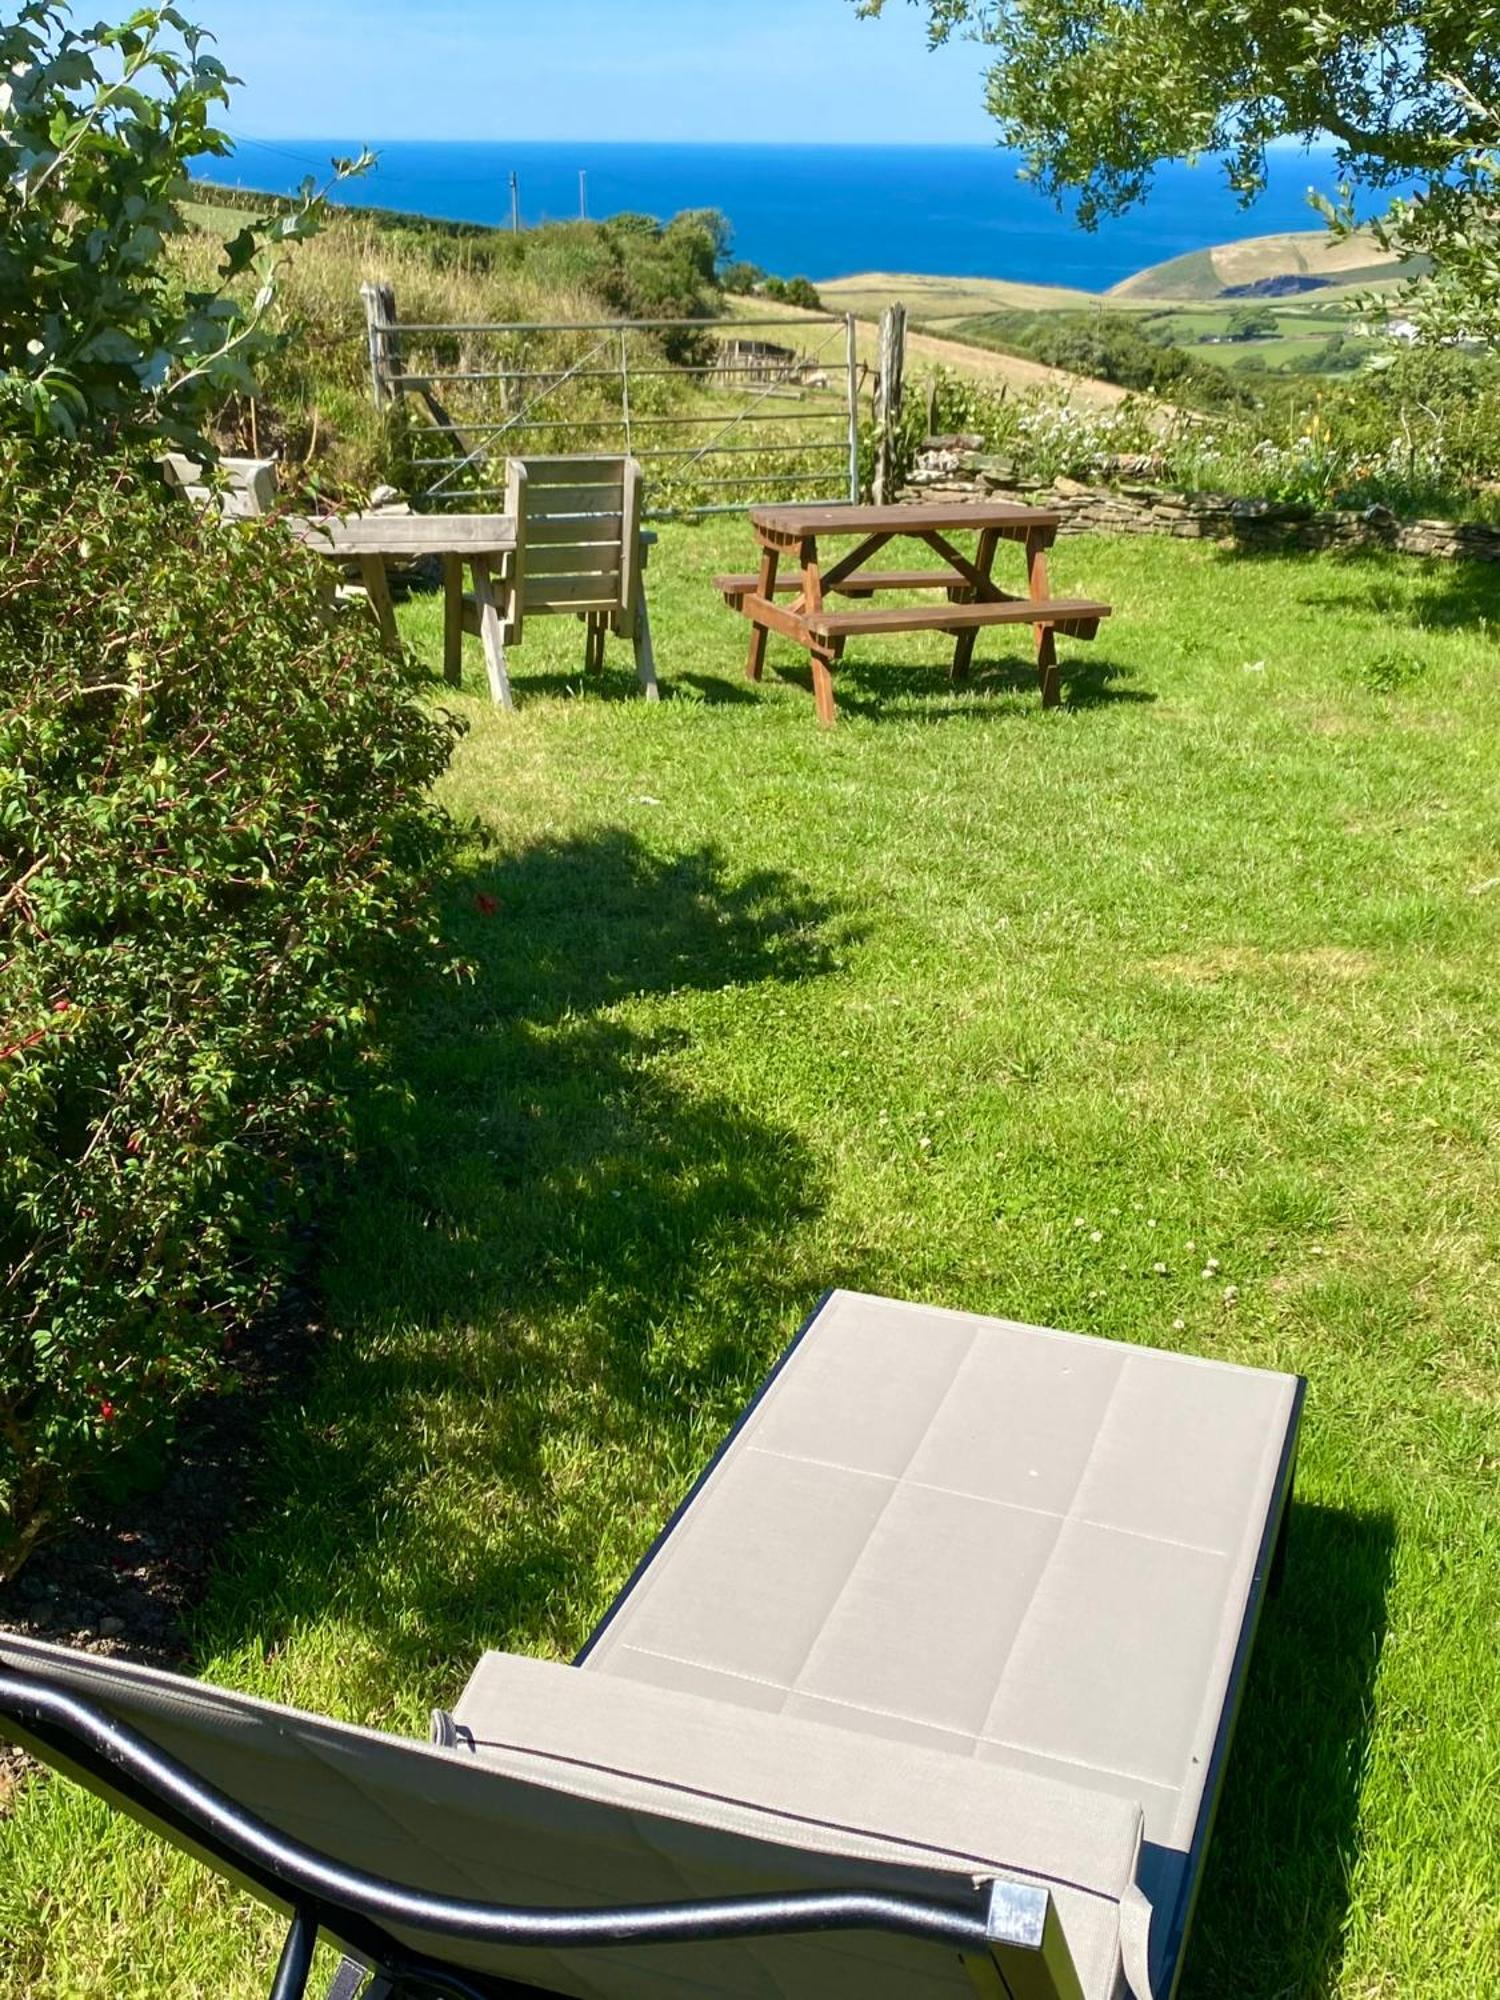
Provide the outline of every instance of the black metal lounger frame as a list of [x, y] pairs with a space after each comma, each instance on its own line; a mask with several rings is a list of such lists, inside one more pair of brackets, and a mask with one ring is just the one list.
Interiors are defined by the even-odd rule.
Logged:
[[291, 1921], [271, 1991], [271, 2000], [303, 2000], [320, 1931], [367, 1963], [385, 1994], [429, 1991], [466, 2000], [490, 2000], [534, 1990], [464, 1970], [405, 1948], [390, 1933], [396, 1928], [460, 1942], [569, 1949], [627, 1944], [664, 1946], [755, 1936], [870, 1929], [916, 1937], [983, 1961], [1001, 1945], [1037, 1953], [1055, 1978], [1068, 1976], [1056, 1959], [1061, 1937], [1047, 1890], [1003, 1880], [983, 1884], [967, 1905], [867, 1891], [816, 1892], [590, 1910], [506, 1907], [426, 1894], [345, 1866], [278, 1832], [96, 1705], [20, 1673], [0, 1672], [0, 1713], [62, 1770], [125, 1804], [181, 1843], [291, 1911]]

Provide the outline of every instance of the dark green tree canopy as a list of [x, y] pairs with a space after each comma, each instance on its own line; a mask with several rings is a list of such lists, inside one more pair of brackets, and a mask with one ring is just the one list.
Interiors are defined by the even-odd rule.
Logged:
[[[1265, 183], [1267, 145], [1278, 138], [1334, 139], [1347, 178], [1370, 188], [1451, 172], [1465, 153], [1495, 139], [1492, 108], [1500, 98], [1500, 6], [1467, 0], [1328, 0], [1328, 5], [1282, 5], [1279, 0], [1237, 0], [1207, 9], [1194, 0], [912, 0], [926, 10], [934, 43], [965, 33], [995, 48], [987, 95], [1005, 141], [1025, 153], [1038, 179], [1051, 193], [1077, 192], [1086, 224], [1138, 201], [1159, 162], [1211, 152], [1226, 158], [1232, 183], [1249, 198]], [[862, 14], [880, 14], [888, 0], [856, 0]]]

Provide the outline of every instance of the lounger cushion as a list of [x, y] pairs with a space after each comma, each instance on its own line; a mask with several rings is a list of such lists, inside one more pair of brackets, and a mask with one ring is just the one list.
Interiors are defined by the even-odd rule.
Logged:
[[1154, 1943], [1160, 1969], [1224, 1733], [1226, 1706], [1287, 1481], [1301, 1388], [1297, 1377], [841, 1291], [831, 1294], [586, 1651], [587, 1670], [854, 1730], [857, 1734], [1066, 1781], [1141, 1804], [1148, 1843], [1143, 1881], [1168, 1914]]
[[[1004, 1875], [1051, 1890], [1087, 1994], [1109, 1996], [1117, 1988], [1120, 1904], [1134, 1884], [1141, 1834], [1141, 1812], [1128, 1801], [914, 1744], [864, 1742], [849, 1731], [511, 1655], [485, 1655], [454, 1712], [454, 1721], [473, 1735], [476, 1755], [492, 1767], [628, 1814], [609, 1829], [610, 1844], [642, 1838], [647, 1849], [660, 1851], [661, 1827], [638, 1834], [642, 1809], [734, 1839], [711, 1845], [694, 1836], [676, 1864], [693, 1867], [696, 1893], [729, 1893], [746, 1862], [739, 1841], [767, 1844], [752, 1865], [764, 1887], [806, 1881], [807, 1855], [831, 1856], [847, 1882], [853, 1861], [940, 1870], [951, 1882]], [[557, 1887], [581, 1901], [608, 1868], [597, 1853], [600, 1817], [584, 1809], [559, 1860], [568, 1875]]]

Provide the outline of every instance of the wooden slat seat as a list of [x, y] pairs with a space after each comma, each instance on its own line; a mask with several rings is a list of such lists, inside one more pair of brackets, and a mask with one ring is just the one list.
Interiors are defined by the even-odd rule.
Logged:
[[1004, 624], [1042, 626], [1080, 637], [1093, 637], [1101, 620], [1110, 615], [1111, 606], [1092, 600], [1014, 598], [999, 602], [889, 607], [866, 610], [824, 611], [804, 614], [801, 621], [812, 638], [825, 641], [865, 635], [926, 631], [952, 632]]
[[[850, 597], [869, 597], [880, 591], [939, 589], [969, 593], [973, 588], [967, 579], [951, 569], [913, 568], [904, 570], [860, 571], [829, 587], [834, 593]], [[723, 574], [714, 578], [714, 586], [736, 610], [742, 597], [757, 591], [758, 579], [754, 573]], [[790, 572], [778, 577], [774, 587], [777, 595], [795, 595], [804, 588], [800, 574]]]

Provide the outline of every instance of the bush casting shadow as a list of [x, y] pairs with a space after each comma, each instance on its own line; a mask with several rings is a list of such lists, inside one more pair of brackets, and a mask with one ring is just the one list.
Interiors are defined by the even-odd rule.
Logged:
[[1188, 1945], [1181, 2000], [1313, 2000], [1336, 1990], [1342, 1956], [1342, 1931], [1356, 1859], [1359, 1802], [1395, 1542], [1392, 1518], [1294, 1502], [1284, 1582], [1264, 1607], [1196, 1917]]
[[267, 1482], [281, 1513], [246, 1538], [205, 1615], [210, 1643], [223, 1648], [329, 1620], [360, 1635], [340, 1681], [345, 1702], [376, 1713], [405, 1667], [450, 1695], [486, 1645], [571, 1652], [808, 1308], [806, 1279], [786, 1269], [785, 1234], [821, 1204], [818, 1167], [798, 1138], [768, 1115], [693, 1089], [688, 1028], [642, 1029], [622, 1016], [634, 996], [808, 980], [831, 968], [843, 936], [830, 909], [779, 872], [734, 879], [712, 849], [661, 858], [626, 832], [537, 843], [462, 883], [455, 923], [475, 976], [414, 1024], [402, 1061], [406, 1104], [369, 1137], [359, 1193], [337, 1230], [329, 1274], [331, 1345], [305, 1415], [271, 1438]]

